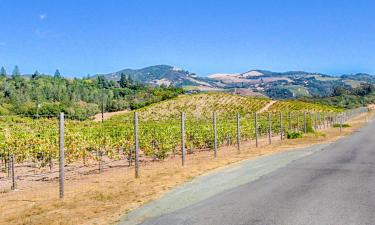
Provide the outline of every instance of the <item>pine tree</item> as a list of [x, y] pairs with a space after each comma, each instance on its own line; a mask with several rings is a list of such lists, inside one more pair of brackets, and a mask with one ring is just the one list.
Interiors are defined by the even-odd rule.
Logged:
[[39, 75], [40, 77], [40, 74], [38, 70], [37, 70], [33, 73], [32, 78], [33, 79], [34, 79], [38, 77]]
[[122, 88], [126, 88], [128, 84], [128, 80], [127, 76], [123, 73], [121, 73], [120, 79], [119, 83]]
[[22, 75], [20, 73], [19, 67], [16, 65], [13, 70], [12, 75], [14, 77]]
[[6, 76], [6, 74], [7, 76], [6, 71], [4, 67], [1, 67], [0, 72], [0, 76]]
[[61, 78], [61, 75], [59, 70], [57, 68], [54, 74], [54, 77], [57, 78]]

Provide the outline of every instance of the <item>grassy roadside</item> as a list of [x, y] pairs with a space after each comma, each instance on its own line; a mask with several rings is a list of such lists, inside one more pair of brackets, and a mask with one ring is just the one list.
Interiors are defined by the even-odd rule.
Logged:
[[0, 194], [1, 202], [0, 209], [1, 213], [0, 224], [102, 224], [115, 223], [121, 215], [143, 204], [158, 198], [172, 188], [206, 172], [217, 168], [261, 155], [273, 154], [277, 152], [290, 150], [299, 147], [305, 147], [324, 142], [332, 142], [355, 131], [366, 123], [366, 117], [371, 118], [375, 115], [373, 110], [366, 115], [358, 116], [348, 123], [350, 127], [344, 128], [341, 135], [338, 128], [332, 128], [294, 140], [286, 140], [281, 144], [278, 137], [274, 138], [272, 145], [266, 145], [267, 139], [261, 139], [261, 147], [255, 149], [254, 142], [243, 143], [239, 155], [235, 147], [226, 147], [220, 148], [218, 158], [214, 159], [212, 152], [202, 152], [188, 156], [186, 166], [182, 169], [180, 157], [171, 158], [163, 162], [143, 165], [141, 169], [141, 178], [135, 180], [133, 168], [113, 168], [101, 174], [82, 175], [66, 181], [66, 198], [62, 201], [57, 199], [58, 188], [57, 181], [49, 182], [40, 182], [20, 191]]

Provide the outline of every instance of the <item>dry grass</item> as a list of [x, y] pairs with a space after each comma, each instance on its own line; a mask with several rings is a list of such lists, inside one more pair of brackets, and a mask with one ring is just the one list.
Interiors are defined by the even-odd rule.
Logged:
[[[114, 116], [125, 114], [129, 112], [129, 110], [122, 110], [124, 111], [108, 112], [103, 113], [103, 119], [103, 120], [107, 120]], [[93, 119], [94, 122], [98, 122], [102, 121], [102, 115], [101, 113], [97, 113], [99, 114], [94, 115], [92, 119]]]
[[366, 117], [373, 117], [373, 111], [367, 115], [362, 115], [349, 122], [351, 127], [343, 129], [341, 135], [338, 128], [327, 129], [322, 133], [308, 135], [301, 139], [293, 140], [286, 140], [281, 144], [277, 141], [278, 137], [274, 137], [273, 145], [266, 145], [267, 139], [262, 139], [260, 148], [255, 148], [253, 142], [242, 143], [241, 153], [237, 153], [236, 147], [228, 147], [220, 148], [218, 158], [214, 159], [211, 152], [203, 151], [196, 154], [188, 155], [187, 165], [182, 168], [179, 156], [171, 158], [163, 162], [153, 163], [142, 165], [140, 178], [135, 180], [133, 168], [115, 168], [107, 170], [100, 174], [82, 175], [66, 180], [66, 198], [62, 201], [58, 199], [58, 181], [42, 182], [35, 182], [19, 191], [4, 193], [0, 194], [1, 202], [0, 209], [1, 213], [0, 224], [109, 224], [114, 223], [125, 213], [159, 197], [172, 188], [208, 171], [243, 160], [255, 157], [293, 149], [299, 147], [306, 147], [314, 144], [334, 141], [343, 136], [348, 135], [363, 125]]

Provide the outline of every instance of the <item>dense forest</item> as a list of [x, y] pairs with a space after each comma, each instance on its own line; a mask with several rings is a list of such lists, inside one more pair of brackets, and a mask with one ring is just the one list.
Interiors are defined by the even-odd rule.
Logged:
[[180, 88], [162, 86], [158, 87], [146, 85], [136, 82], [129, 76], [122, 74], [120, 81], [107, 80], [104, 76], [86, 77], [81, 79], [77, 78], [64, 78], [57, 69], [54, 76], [40, 74], [37, 70], [33, 75], [21, 75], [17, 65], [9, 76], [3, 67], [0, 70], [0, 115], [9, 115], [13, 114], [22, 115], [49, 115], [54, 116], [59, 114], [59, 112], [65, 112], [70, 118], [79, 119], [85, 119], [104, 110], [105, 111], [116, 111], [128, 109], [136, 109], [157, 102], [175, 97], [184, 91]]

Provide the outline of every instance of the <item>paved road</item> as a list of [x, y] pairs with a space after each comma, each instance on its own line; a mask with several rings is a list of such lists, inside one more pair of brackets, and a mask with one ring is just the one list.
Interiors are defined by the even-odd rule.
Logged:
[[297, 225], [301, 224], [314, 225], [336, 224], [341, 225], [370, 225], [375, 224], [375, 123], [372, 123], [353, 135], [325, 147], [323, 151], [316, 151], [312, 154], [291, 162], [285, 166], [263, 176], [258, 179], [214, 195], [208, 198], [176, 211], [147, 220], [142, 225], [162, 225], [175, 224], [188, 225], [192, 224], [203, 225], [236, 225], [255, 224], [270, 225], [274, 224], [283, 225]]

